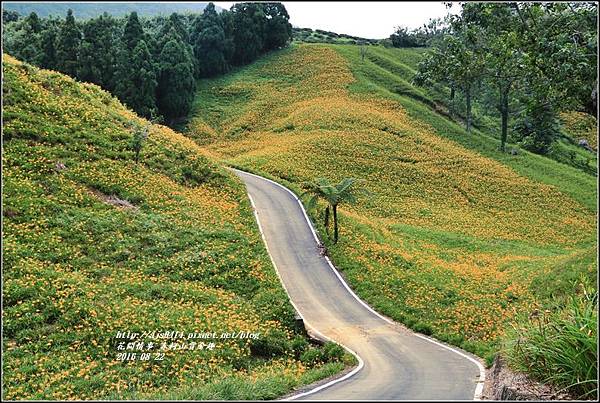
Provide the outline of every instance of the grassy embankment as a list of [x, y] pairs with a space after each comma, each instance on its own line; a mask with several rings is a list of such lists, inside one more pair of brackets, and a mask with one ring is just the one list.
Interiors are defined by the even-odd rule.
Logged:
[[[522, 150], [516, 155], [498, 152], [498, 140], [477, 130], [469, 136], [460, 125], [445, 117], [440, 91], [416, 88], [409, 83], [422, 51], [370, 47], [363, 62], [358, 47], [346, 45], [299, 45], [276, 53], [224, 77], [202, 82], [188, 135], [207, 148], [214, 157], [275, 179], [297, 191], [301, 182], [324, 176], [334, 181], [347, 177], [365, 178], [373, 197], [341, 209], [341, 240], [336, 246], [326, 240], [331, 257], [360, 296], [381, 312], [416, 329], [462, 347], [490, 360], [499, 349], [509, 323], [537, 307], [552, 307], [557, 295], [572, 294], [574, 282], [594, 283], [596, 274], [596, 178], [574, 168]], [[312, 211], [312, 217], [320, 226], [322, 211]]]
[[[136, 165], [131, 147], [133, 127], [148, 124], [95, 85], [81, 84], [61, 74], [38, 69], [3, 56], [4, 98], [3, 154], [3, 399], [271, 399], [286, 393], [291, 389], [338, 372], [345, 366], [339, 348], [311, 346], [302, 330], [296, 327], [293, 312], [262, 243], [243, 185], [232, 174], [215, 164], [193, 141], [163, 126], [152, 125]], [[216, 339], [214, 349], [165, 352], [164, 360], [118, 361], [116, 331], [156, 331], [192, 332], [261, 332], [260, 339]], [[131, 204], [120, 207], [113, 204], [118, 198]]]

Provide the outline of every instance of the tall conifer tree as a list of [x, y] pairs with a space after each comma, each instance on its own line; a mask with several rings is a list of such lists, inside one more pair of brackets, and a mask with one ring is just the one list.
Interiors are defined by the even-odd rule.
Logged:
[[81, 32], [73, 16], [73, 12], [69, 8], [66, 19], [59, 33], [56, 49], [56, 60], [58, 70], [73, 77], [76, 77], [79, 65], [78, 57], [81, 41]]
[[102, 16], [86, 21], [83, 26], [83, 30], [84, 38], [81, 45], [80, 54], [79, 76], [81, 80], [91, 82], [99, 85], [110, 92], [114, 89], [114, 80], [118, 40], [117, 35], [118, 29], [118, 25], [117, 21], [105, 12]]
[[228, 68], [225, 55], [226, 38], [222, 20], [216, 11], [213, 3], [209, 3], [204, 10], [202, 15], [196, 17], [193, 24], [191, 39], [194, 52], [198, 67], [197, 76], [206, 77], [212, 76], [224, 73]]
[[168, 34], [159, 58], [160, 71], [157, 92], [157, 102], [160, 113], [164, 116], [168, 123], [172, 123], [176, 118], [184, 116], [189, 112], [193, 101], [195, 92], [194, 67], [192, 58], [186, 47], [179, 35], [174, 28]]

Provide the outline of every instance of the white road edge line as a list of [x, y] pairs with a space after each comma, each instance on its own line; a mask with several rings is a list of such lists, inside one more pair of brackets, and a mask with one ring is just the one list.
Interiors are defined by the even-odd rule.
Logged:
[[[454, 348], [439, 341], [416, 332], [411, 332], [415, 335], [423, 339], [455, 353], [463, 357], [476, 364], [480, 372], [475, 391], [473, 400], [481, 400], [482, 396], [485, 378], [485, 369], [481, 363], [476, 359]], [[290, 193], [298, 203], [302, 211], [317, 244], [321, 244], [301, 201], [290, 189], [270, 179], [248, 172], [233, 168], [233, 170], [247, 174], [272, 183]], [[378, 313], [355, 294], [341, 276], [338, 271], [327, 256], [325, 256], [327, 262], [338, 278], [344, 286], [357, 301], [370, 311], [383, 320], [390, 324], [394, 322]], [[251, 201], [263, 240], [266, 246], [266, 241], [256, 213], [256, 209], [253, 201], [249, 194], [248, 195]], [[356, 356], [359, 360], [359, 368], [362, 368], [362, 359], [348, 347], [341, 345]], [[348, 378], [350, 374], [355, 375], [351, 373], [346, 376], [337, 380], [332, 381], [332, 384]], [[295, 398], [316, 392], [317, 390], [315, 390], [293, 397]], [[302, 316], [292, 301], [292, 304], [301, 317]], [[275, 267], [275, 263], [271, 257], [272, 262]], [[325, 387], [315, 388], [321, 390]], [[283, 284], [281, 277], [279, 277], [282, 284]], [[292, 400], [292, 398], [288, 398], [287, 400]]]
[[[255, 219], [258, 225], [261, 236], [266, 249], [278, 277], [293, 307], [303, 321], [306, 328], [310, 329], [310, 331], [322, 339], [326, 341], [335, 341], [324, 335], [306, 321], [304, 317], [293, 301], [281, 277], [277, 266], [272, 256], [267, 243], [266, 240], [254, 201], [250, 194], [248, 192], [248, 196], [252, 206]], [[350, 378], [360, 371], [364, 366], [364, 362], [360, 356], [350, 348], [339, 342], [336, 342], [350, 353], [356, 357], [359, 363], [357, 367], [347, 374], [342, 377], [333, 380], [308, 391], [293, 395], [285, 399], [281, 399], [281, 401], [288, 401], [312, 394]]]

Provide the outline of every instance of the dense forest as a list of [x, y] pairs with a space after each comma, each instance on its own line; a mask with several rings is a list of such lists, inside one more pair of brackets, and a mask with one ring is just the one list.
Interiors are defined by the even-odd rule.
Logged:
[[[3, 10], [12, 15], [17, 15], [26, 16], [34, 12], [40, 17], [64, 17], [70, 8], [77, 19], [85, 19], [97, 17], [101, 15], [105, 12], [116, 17], [125, 16], [133, 12], [137, 12], [139, 17], [146, 16], [165, 15], [167, 16], [174, 12], [182, 14], [189, 13], [201, 13], [208, 3], [196, 2], [183, 3], [169, 2], [155, 3], [137, 2], [124, 3], [102, 2], [49, 2], [45, 3], [15, 2], [10, 3], [6, 2], [3, 6]], [[216, 7], [218, 12], [222, 8]]]
[[[558, 116], [561, 111], [574, 110], [596, 116], [597, 100], [597, 29], [597, 5], [593, 3], [463, 3], [461, 14], [451, 15], [444, 19], [432, 20], [421, 28], [411, 30], [400, 26], [390, 38], [395, 47], [430, 47], [430, 52], [420, 65], [415, 83], [424, 86], [440, 85], [449, 89], [447, 93], [451, 113], [463, 120], [467, 130], [471, 131], [474, 121], [473, 110], [479, 111], [478, 124], [492, 126], [499, 120], [501, 149], [505, 150], [507, 141], [514, 141], [530, 151], [542, 154], [556, 154], [556, 142], [561, 136], [558, 124]], [[585, 165], [586, 170], [596, 170]]]
[[59, 71], [80, 80], [97, 84], [114, 94], [125, 104], [142, 116], [172, 124], [189, 112], [194, 97], [196, 80], [225, 73], [233, 66], [248, 64], [264, 53], [285, 46], [291, 39], [292, 31], [288, 13], [281, 3], [236, 3], [228, 10], [218, 12], [213, 3], [209, 3], [201, 14], [184, 15], [173, 12], [169, 17], [159, 16], [141, 19], [135, 11], [125, 17], [117, 18], [105, 13], [100, 16], [82, 21], [76, 20], [72, 10], [68, 11], [65, 19], [50, 17], [41, 19], [34, 11], [23, 19], [12, 13], [4, 13], [3, 38], [4, 51], [21, 60], [43, 68]]

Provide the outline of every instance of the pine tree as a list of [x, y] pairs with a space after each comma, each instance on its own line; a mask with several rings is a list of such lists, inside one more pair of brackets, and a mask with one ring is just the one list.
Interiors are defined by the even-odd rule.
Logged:
[[10, 10], [7, 10], [3, 9], [2, 12], [2, 20], [3, 24], [7, 24], [7, 23], [19, 20], [20, 16], [18, 12]]
[[123, 36], [122, 40], [128, 50], [131, 51], [135, 48], [140, 40], [144, 39], [144, 31], [142, 26], [139, 20], [136, 12], [132, 12], [129, 16], [126, 24], [124, 28]]
[[30, 33], [37, 34], [41, 32], [42, 30], [42, 24], [38, 16], [35, 12], [31, 12], [30, 14], [25, 20], [28, 30]]
[[[182, 16], [176, 13], [172, 13], [167, 19], [160, 19], [164, 21], [159, 32], [158, 39], [156, 42], [156, 56], [159, 57], [165, 45], [172, 37], [174, 35], [178, 38], [177, 40], [182, 43], [186, 52], [187, 52], [195, 64], [197, 60], [194, 56], [194, 51], [190, 42], [190, 37], [186, 25]], [[197, 63], [194, 68], [197, 69]]]
[[265, 25], [267, 20], [264, 13], [262, 5], [258, 3], [236, 3], [231, 9], [233, 16], [233, 33], [235, 48], [233, 59], [234, 64], [240, 65], [249, 63], [253, 61], [262, 53], [264, 46], [264, 35]]
[[194, 70], [194, 66], [192, 58], [185, 45], [176, 31], [172, 29], [167, 36], [166, 42], [161, 52], [159, 60], [160, 66], [160, 71], [157, 92], [157, 103], [160, 113], [164, 116], [168, 123], [173, 123], [176, 118], [184, 116], [189, 112], [194, 98], [195, 91]]
[[116, 35], [118, 31], [118, 25], [117, 21], [106, 13], [101, 16], [84, 22], [83, 30], [84, 38], [81, 45], [80, 54], [80, 62], [78, 76], [81, 80], [91, 82], [99, 85], [111, 92], [114, 88], [114, 79], [118, 39]]
[[59, 35], [60, 20], [51, 18], [46, 20], [44, 28], [40, 35], [41, 56], [39, 62], [40, 67], [47, 69], [57, 69], [56, 43]]
[[57, 69], [62, 72], [76, 78], [78, 67], [78, 56], [81, 40], [81, 32], [76, 23], [71, 9], [69, 8], [66, 19], [59, 34], [56, 49]]
[[151, 61], [152, 57], [147, 45], [144, 40], [140, 40], [132, 52], [129, 61], [129, 68], [124, 76], [119, 76], [119, 80], [116, 86], [116, 91], [121, 101], [126, 105], [137, 113], [147, 118], [152, 118], [156, 113], [156, 104], [155, 95], [157, 84], [155, 71]]
[[161, 36], [167, 38], [170, 32], [173, 28], [184, 43], [189, 43], [189, 35], [186, 28], [184, 21], [181, 15], [177, 13], [172, 13], [169, 17], [164, 25], [161, 30]]
[[191, 39], [195, 57], [197, 61], [198, 68], [196, 74], [199, 77], [208, 77], [224, 73], [228, 70], [225, 54], [226, 39], [222, 20], [216, 11], [213, 3], [209, 3], [204, 10], [202, 15], [196, 17], [193, 23]]
[[219, 16], [222, 22], [222, 27], [223, 25], [225, 39], [224, 40], [223, 50], [225, 61], [228, 67], [233, 63], [233, 58], [235, 50], [234, 35], [234, 30], [233, 13], [228, 10], [222, 10]]
[[122, 102], [139, 114], [150, 119], [156, 112], [156, 90], [157, 82], [156, 69], [153, 63], [153, 56], [145, 40], [146, 35], [135, 12], [131, 12], [123, 31], [122, 42], [123, 46], [118, 51], [116, 57], [117, 64], [116, 73], [113, 79], [114, 93]]

